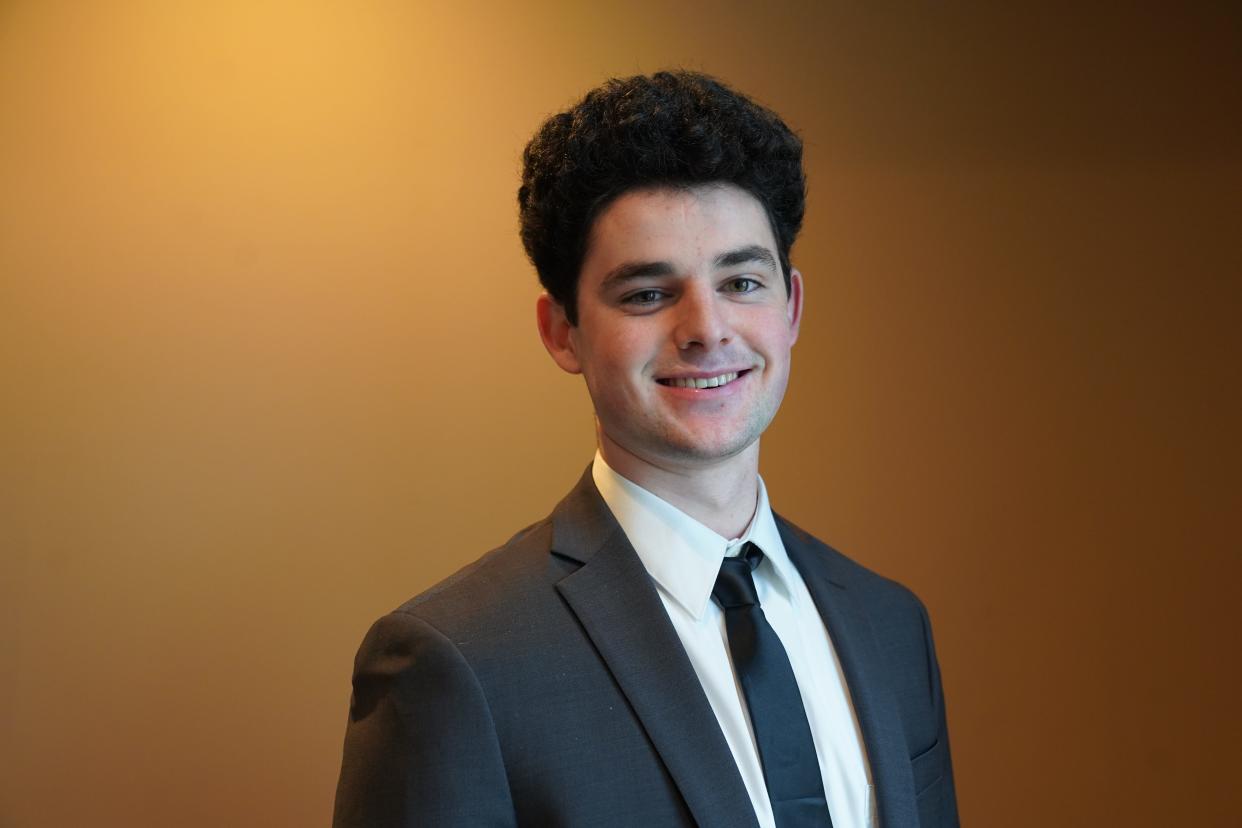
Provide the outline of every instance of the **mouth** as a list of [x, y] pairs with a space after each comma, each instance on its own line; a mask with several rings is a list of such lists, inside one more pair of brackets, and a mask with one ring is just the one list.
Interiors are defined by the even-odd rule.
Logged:
[[707, 377], [678, 377], [658, 378], [656, 382], [667, 387], [694, 389], [704, 389], [715, 388], [727, 385], [735, 381], [748, 372], [747, 370], [722, 373], [718, 375]]

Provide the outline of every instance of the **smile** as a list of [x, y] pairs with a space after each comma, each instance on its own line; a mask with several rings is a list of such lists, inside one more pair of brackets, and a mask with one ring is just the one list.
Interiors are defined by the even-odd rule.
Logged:
[[657, 379], [659, 383], [670, 387], [700, 389], [719, 387], [733, 382], [740, 376], [740, 372], [729, 372], [717, 376], [706, 378], [675, 378]]

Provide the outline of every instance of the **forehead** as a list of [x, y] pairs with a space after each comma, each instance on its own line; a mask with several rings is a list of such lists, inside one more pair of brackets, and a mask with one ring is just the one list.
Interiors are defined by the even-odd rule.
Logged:
[[681, 268], [692, 269], [728, 250], [754, 245], [761, 246], [776, 254], [775, 239], [766, 212], [760, 202], [746, 191], [731, 184], [712, 184], [690, 187], [662, 187], [631, 190], [618, 197], [601, 212], [592, 225], [581, 273], [584, 282], [624, 264], [640, 262], [667, 262]]

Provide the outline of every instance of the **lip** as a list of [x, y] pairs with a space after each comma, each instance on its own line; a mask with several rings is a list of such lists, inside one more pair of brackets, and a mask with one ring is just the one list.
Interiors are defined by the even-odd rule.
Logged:
[[[747, 367], [743, 368], [727, 368], [708, 371], [689, 371], [657, 376], [656, 383], [663, 392], [679, 397], [690, 398], [719, 397], [736, 393], [754, 368]], [[698, 387], [670, 384], [670, 381], [683, 380], [708, 380], [736, 373], [737, 377], [724, 384], [710, 387]]]

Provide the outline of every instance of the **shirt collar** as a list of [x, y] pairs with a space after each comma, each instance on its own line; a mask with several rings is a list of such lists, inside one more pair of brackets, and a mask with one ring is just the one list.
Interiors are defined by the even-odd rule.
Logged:
[[764, 564], [759, 573], [767, 571], [773, 584], [789, 595], [790, 564], [774, 520], [762, 478], [758, 478], [756, 510], [749, 526], [739, 539], [726, 539], [654, 494], [622, 476], [610, 467], [597, 450], [592, 467], [592, 475], [596, 486], [650, 575], [672, 598], [698, 621], [708, 605], [723, 557], [737, 554], [744, 542], [753, 541], [764, 553]]

